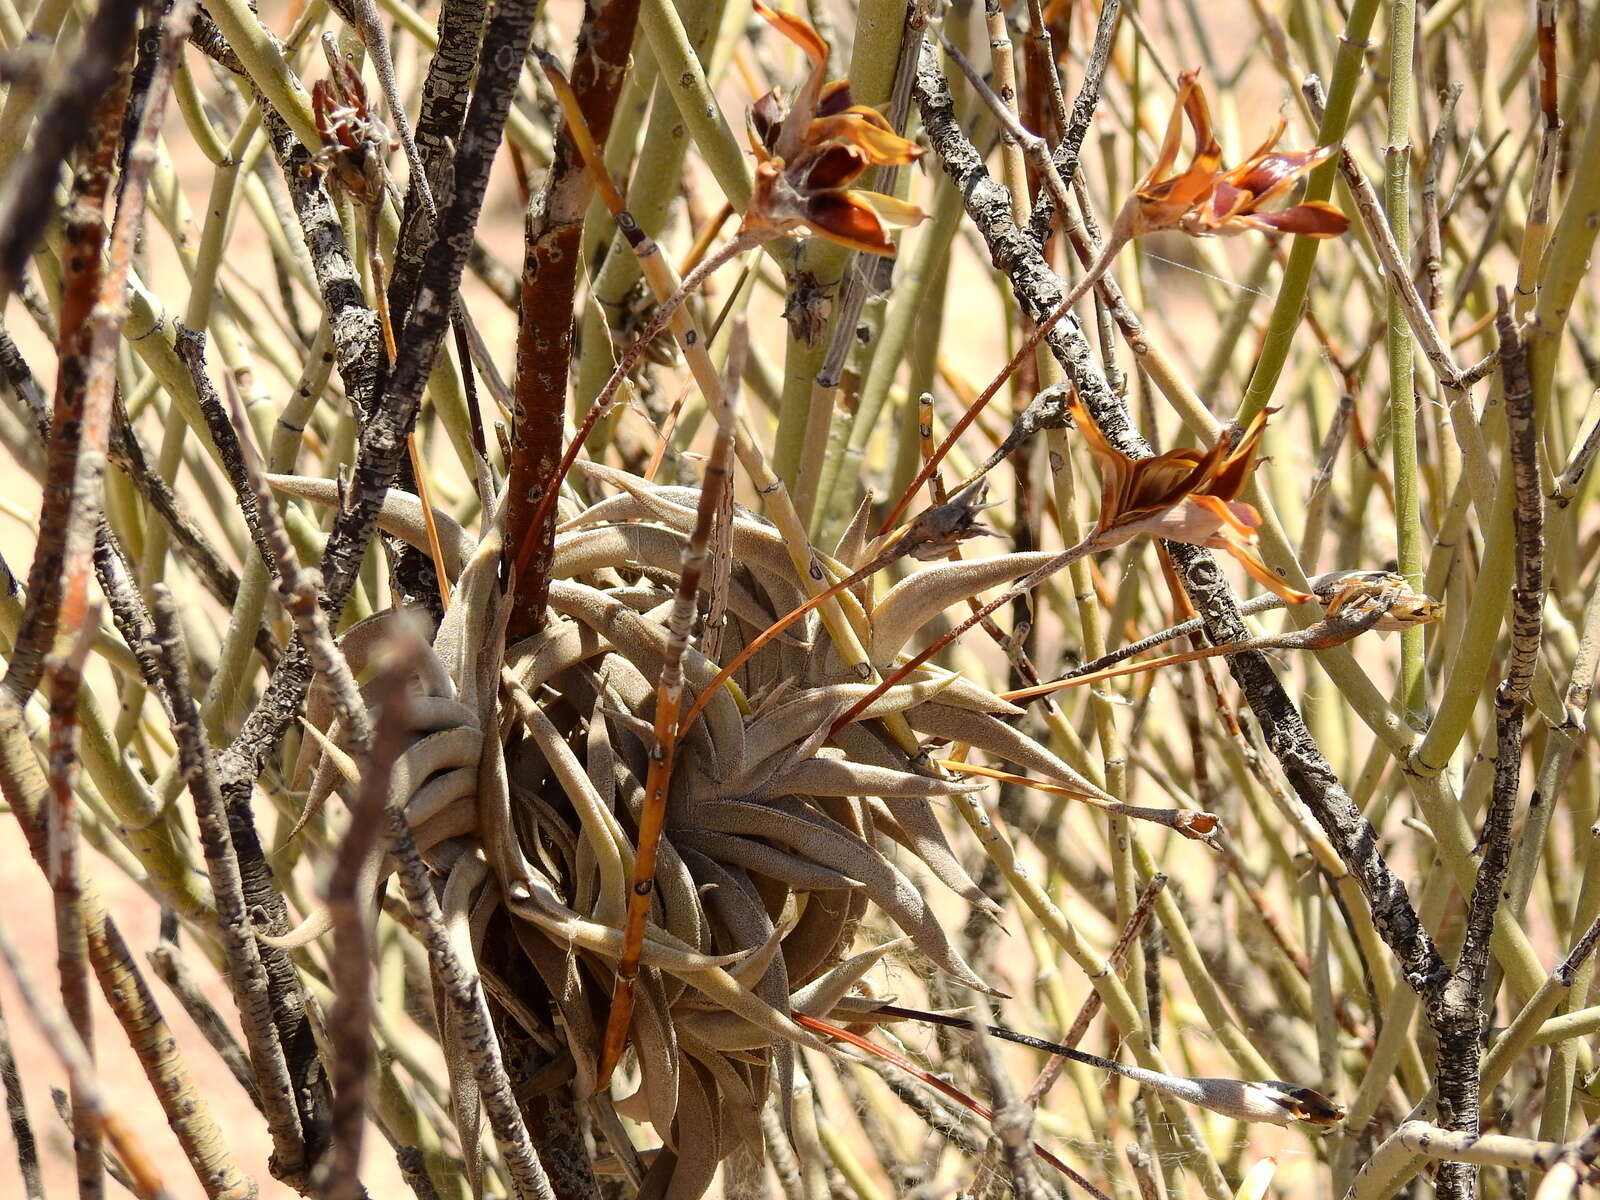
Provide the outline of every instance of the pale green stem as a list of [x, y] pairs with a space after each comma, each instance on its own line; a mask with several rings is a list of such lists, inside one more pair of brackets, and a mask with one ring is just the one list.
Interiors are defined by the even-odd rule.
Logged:
[[[1395, 493], [1398, 572], [1415, 588], [1421, 586], [1423, 569], [1415, 385], [1414, 344], [1403, 307], [1393, 287], [1389, 288], [1386, 344], [1389, 366], [1391, 448]], [[1403, 260], [1409, 262], [1411, 238], [1410, 203], [1411, 126], [1414, 108], [1413, 45], [1416, 15], [1413, 0], [1394, 0], [1390, 7], [1389, 105], [1385, 189], [1388, 218]], [[1408, 713], [1417, 714], [1424, 706], [1424, 628], [1418, 624], [1401, 631], [1399, 695]]]
[[860, 492], [854, 487], [842, 492], [837, 486], [840, 477], [851, 479], [864, 458], [867, 445], [875, 431], [918, 320], [925, 319], [928, 291], [937, 263], [947, 255], [964, 213], [962, 199], [953, 187], [940, 183], [936, 194], [931, 222], [918, 234], [914, 249], [898, 269], [895, 287], [872, 361], [862, 385], [857, 411], [847, 440], [824, 466], [819, 495], [830, 498], [828, 511], [835, 516], [851, 507]]
[[[830, 406], [815, 404], [815, 382], [831, 340], [826, 328], [810, 343], [790, 331], [785, 352], [784, 384], [773, 451], [773, 470], [790, 487], [802, 519], [811, 522], [828, 441], [827, 432], [836, 415]], [[856, 26], [848, 74], [855, 103], [882, 107], [890, 100], [906, 14], [904, 0], [862, 0], [856, 10]], [[843, 280], [856, 252], [835, 243], [813, 238], [803, 244], [794, 267], [826, 286]]]
[[641, 0], [640, 25], [658, 65], [659, 77], [667, 86], [696, 149], [735, 212], [745, 211], [754, 185], [749, 160], [720, 107], [673, 0]]
[[[1235, 419], [1243, 425], [1268, 404], [1275, 391], [1306, 302], [1319, 241], [1298, 235], [1290, 252], [1261, 352]], [[1318, 133], [1319, 146], [1339, 143], [1348, 128], [1352, 101], [1363, 66], [1365, 45], [1379, 6], [1379, 0], [1356, 0], [1350, 10], [1335, 61], [1328, 102]], [[1338, 163], [1330, 159], [1310, 173], [1305, 194], [1306, 201], [1326, 200], [1331, 196]]]

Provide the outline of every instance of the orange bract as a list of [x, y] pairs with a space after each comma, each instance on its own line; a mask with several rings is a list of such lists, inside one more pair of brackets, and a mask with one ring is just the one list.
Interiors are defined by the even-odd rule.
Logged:
[[849, 187], [871, 166], [909, 164], [925, 151], [896, 134], [879, 111], [853, 102], [848, 81], [823, 82], [828, 48], [813, 28], [800, 18], [777, 12], [756, 0], [756, 11], [805, 51], [813, 66], [793, 104], [786, 107], [776, 89], [755, 101], [748, 118], [752, 147], [758, 159], [752, 196], [741, 229], [745, 232], [761, 229], [783, 231], [802, 226], [819, 236], [857, 250], [879, 254], [895, 253], [888, 231], [917, 224], [927, 216], [920, 209], [893, 197]]
[[[1322, 202], [1303, 203], [1275, 213], [1260, 213], [1260, 207], [1286, 193], [1300, 177], [1335, 153], [1334, 146], [1298, 152], [1274, 152], [1287, 124], [1281, 119], [1272, 133], [1243, 164], [1223, 171], [1221, 148], [1213, 133], [1207, 104], [1198, 83], [1198, 70], [1181, 75], [1178, 93], [1158, 157], [1118, 216], [1120, 231], [1126, 238], [1175, 227], [1194, 236], [1233, 235], [1249, 229], [1297, 233], [1313, 237], [1333, 237], [1345, 232], [1349, 221], [1337, 208]], [[1172, 174], [1180, 146], [1184, 118], [1192, 128], [1196, 148], [1188, 166], [1180, 174]]]
[[1119, 544], [1141, 534], [1223, 550], [1236, 559], [1254, 578], [1291, 603], [1304, 603], [1313, 597], [1287, 586], [1260, 558], [1256, 550], [1259, 515], [1252, 505], [1237, 499], [1252, 472], [1270, 408], [1258, 414], [1236, 440], [1224, 435], [1208, 450], [1178, 449], [1144, 459], [1133, 459], [1109, 443], [1075, 392], [1068, 401], [1070, 413], [1102, 471], [1101, 506], [1095, 535], [1106, 545]]

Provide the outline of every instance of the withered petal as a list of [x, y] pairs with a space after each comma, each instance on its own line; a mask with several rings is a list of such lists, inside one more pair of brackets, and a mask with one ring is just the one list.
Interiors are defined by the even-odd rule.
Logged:
[[[1245, 159], [1245, 166], [1269, 155], [1287, 128], [1287, 120], [1280, 114], [1279, 118], [1271, 132], [1258, 148]], [[1243, 166], [1234, 170], [1242, 170]]]
[[849, 81], [844, 78], [826, 83], [819, 97], [816, 116], [820, 118], [836, 115], [853, 107], [854, 102]]
[[1269, 415], [1276, 410], [1264, 409], [1256, 415], [1205, 486], [1199, 490], [1206, 494], [1226, 500], [1233, 500], [1240, 494], [1247, 483], [1256, 463], [1256, 458]]
[[[1242, 538], [1228, 530], [1223, 530], [1212, 544], [1226, 552], [1243, 566], [1249, 575], [1292, 605], [1307, 603], [1315, 598], [1312, 594], [1300, 591], [1288, 585], [1261, 558], [1255, 547], [1255, 537]], [[1233, 507], [1250, 507], [1236, 502]]]
[[801, 48], [814, 65], [818, 69], [826, 67], [828, 52], [827, 44], [810, 24], [801, 18], [775, 10], [760, 0], [754, 0], [753, 9], [784, 36]]
[[868, 167], [868, 159], [857, 146], [842, 143], [836, 143], [805, 152], [803, 156], [787, 173], [796, 189], [806, 195], [816, 191], [842, 188], [855, 181]]
[[1328, 158], [1335, 151], [1331, 146], [1299, 152], [1257, 155], [1222, 176], [1227, 182], [1254, 196], [1258, 205], [1287, 190], [1300, 177]]
[[778, 130], [787, 111], [779, 90], [774, 88], [757, 99], [750, 108], [747, 119], [752, 135], [752, 145], [761, 150], [771, 151], [774, 146]]
[[1192, 449], [1183, 448], [1142, 460], [1133, 460], [1131, 481], [1124, 499], [1126, 514], [1142, 514], [1168, 507], [1180, 500], [1205, 481], [1204, 477], [1212, 458]]
[[1165, 178], [1175, 164], [1182, 137], [1182, 115], [1185, 111], [1189, 94], [1197, 88], [1198, 71], [1188, 71], [1180, 76], [1178, 92], [1158, 154], [1147, 173], [1136, 186], [1135, 190], [1141, 192]]
[[1264, 230], [1298, 234], [1315, 238], [1327, 238], [1339, 236], [1348, 229], [1349, 220], [1341, 211], [1330, 204], [1316, 201], [1304, 203], [1275, 213], [1260, 214], [1250, 213], [1237, 219], [1246, 225]]
[[844, 112], [814, 120], [807, 133], [807, 143], [820, 146], [837, 140], [859, 148], [871, 165], [905, 165], [920, 157], [925, 152], [922, 148], [895, 133], [880, 112], [867, 106], [856, 105]]
[[861, 194], [839, 189], [832, 189], [811, 194], [806, 197], [805, 223], [819, 236], [850, 248], [873, 254], [890, 255], [895, 252], [894, 244], [889, 240], [884, 224], [871, 204], [861, 198]]
[[870, 206], [885, 226], [896, 229], [916, 227], [930, 215], [916, 205], [886, 194], [864, 190], [853, 190], [851, 195]]

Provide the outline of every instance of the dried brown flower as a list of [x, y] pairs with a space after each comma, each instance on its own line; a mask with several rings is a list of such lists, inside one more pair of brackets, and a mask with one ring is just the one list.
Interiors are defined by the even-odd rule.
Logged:
[[[1205, 97], [1198, 84], [1198, 70], [1181, 75], [1178, 94], [1158, 156], [1118, 216], [1119, 231], [1125, 239], [1160, 230], [1179, 229], [1193, 236], [1233, 235], [1250, 229], [1304, 234], [1313, 237], [1336, 237], [1348, 228], [1348, 219], [1337, 209], [1324, 202], [1306, 202], [1271, 214], [1259, 209], [1283, 195], [1300, 178], [1335, 152], [1334, 146], [1296, 152], [1278, 152], [1274, 150], [1287, 125], [1281, 118], [1272, 133], [1244, 163], [1223, 171], [1221, 147], [1214, 134]], [[1194, 133], [1195, 150], [1188, 166], [1179, 174], [1172, 174], [1180, 146], [1185, 117]]]
[[1095, 537], [1104, 545], [1116, 545], [1142, 534], [1226, 551], [1255, 578], [1292, 604], [1305, 603], [1313, 596], [1289, 587], [1262, 561], [1256, 549], [1259, 515], [1252, 505], [1237, 499], [1252, 472], [1270, 408], [1258, 414], [1236, 440], [1224, 435], [1207, 451], [1181, 447], [1146, 459], [1132, 459], [1109, 443], [1076, 393], [1068, 401], [1070, 412], [1102, 472], [1101, 504]]
[[754, 190], [740, 231], [787, 230], [803, 226], [816, 235], [857, 250], [884, 255], [895, 253], [889, 230], [917, 225], [927, 215], [917, 207], [895, 197], [850, 187], [870, 166], [909, 164], [925, 151], [895, 133], [881, 113], [869, 106], [854, 103], [848, 80], [823, 81], [828, 46], [810, 25], [799, 18], [776, 11], [756, 0], [756, 11], [805, 52], [813, 67], [793, 103], [787, 107], [776, 89], [762, 96], [752, 107], [748, 120], [752, 147], [758, 159]]

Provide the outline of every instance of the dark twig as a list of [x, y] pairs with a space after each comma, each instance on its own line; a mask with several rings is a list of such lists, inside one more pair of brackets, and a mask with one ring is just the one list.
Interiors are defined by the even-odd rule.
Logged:
[[[1019, 1200], [1046, 1200], [1050, 1193], [1040, 1176], [1038, 1161], [1033, 1149], [1030, 1136], [1033, 1117], [1033, 1106], [1020, 1098], [1006, 1075], [990, 1038], [976, 1038], [971, 1046], [994, 1113], [991, 1124], [994, 1138], [1000, 1145], [1011, 1184]], [[990, 1026], [992, 1014], [986, 997], [976, 991], [969, 991], [969, 1003], [975, 1011], [974, 1022], [980, 1026]]]
[[19, 286], [28, 258], [49, 227], [49, 211], [55, 200], [57, 178], [63, 162], [93, 129], [90, 114], [106, 97], [130, 49], [137, 24], [139, 8], [119, 0], [103, 0], [84, 27], [82, 43], [73, 62], [64, 67], [58, 83], [39, 114], [33, 139], [25, 158], [11, 171], [10, 185], [0, 197], [0, 300]]
[[[83, 523], [96, 508], [89, 491], [98, 480], [91, 478], [97, 453], [103, 451], [103, 439], [97, 444], [95, 435], [106, 416], [86, 411], [92, 332], [89, 319], [102, 295], [106, 233], [105, 214], [117, 141], [127, 96], [126, 80], [114, 88], [108, 79], [108, 93], [95, 105], [89, 134], [93, 143], [76, 172], [63, 229], [62, 279], [57, 380], [46, 451], [45, 478], [56, 482], [72, 481], [73, 486], [44, 488], [34, 560], [28, 575], [28, 599], [5, 676], [5, 685], [21, 700], [37, 688], [67, 600], [68, 578], [67, 553], [72, 529], [74, 519]], [[36, 429], [45, 423], [42, 405], [29, 404]], [[73, 585], [74, 603], [83, 604], [85, 579]], [[100, 1171], [97, 1152], [94, 1169]]]
[[273, 1144], [274, 1175], [289, 1186], [301, 1186], [307, 1166], [303, 1133], [284, 1054], [271, 1013], [268, 982], [245, 899], [238, 857], [235, 852], [215, 762], [196, 704], [174, 600], [163, 584], [152, 588], [158, 654], [163, 666], [180, 766], [194, 802], [197, 828], [216, 905], [218, 941], [249, 1053], [253, 1082]]
[[[460, 140], [471, 91], [471, 82], [477, 66], [487, 6], [482, 0], [449, 0], [440, 7], [437, 30], [440, 44], [428, 63], [414, 139], [428, 183], [448, 176], [453, 146]], [[437, 209], [448, 204], [449, 197], [435, 191], [433, 212], [424, 201], [418, 180], [412, 179], [409, 185], [393, 260], [389, 288], [389, 307], [395, 323], [404, 326], [414, 302], [424, 258], [437, 224]], [[469, 265], [476, 256], [469, 253]]]
[[[1437, 1094], [1440, 1126], [1473, 1135], [1480, 1126], [1479, 1068], [1482, 1030], [1488, 1016], [1483, 992], [1495, 919], [1511, 860], [1513, 826], [1521, 774], [1524, 710], [1538, 661], [1544, 597], [1543, 494], [1541, 490], [1532, 385], [1523, 343], [1501, 288], [1497, 321], [1508, 430], [1508, 455], [1515, 494], [1514, 523], [1516, 561], [1506, 673], [1496, 692], [1496, 763], [1490, 801], [1480, 841], [1482, 858], [1468, 907], [1466, 929], [1458, 961], [1431, 1014], [1439, 1035]], [[1441, 1162], [1436, 1186], [1440, 1197], [1464, 1198], [1476, 1195], [1477, 1165], [1458, 1161]]]
[[[1055, 148], [1053, 156], [1060, 177], [1070, 185], [1077, 174], [1081, 147], [1100, 105], [1102, 88], [1120, 16], [1121, 0], [1105, 0], [1100, 9], [1095, 37], [1082, 80], [1060, 141]], [[1054, 199], [1048, 187], [1043, 186], [1035, 198], [1028, 232], [1041, 247], [1047, 239], [1054, 219], [1068, 219], [1067, 212], [1056, 213]]]
[[517, 1200], [555, 1200], [550, 1184], [531, 1142], [507, 1076], [478, 973], [458, 955], [450, 939], [428, 869], [415, 844], [402, 807], [391, 805], [387, 811], [387, 844], [396, 861], [403, 892], [429, 958], [432, 977], [452, 1010], [464, 1045]]
[[317, 1194], [325, 1200], [356, 1200], [364, 1194], [359, 1177], [366, 1118], [367, 1084], [373, 1058], [372, 1027], [373, 1015], [371, 913], [362, 911], [365, 897], [361, 882], [380, 843], [394, 765], [404, 748], [408, 702], [404, 688], [417, 656], [403, 647], [380, 679], [381, 709], [349, 824], [340, 845], [327, 886], [327, 908], [334, 927], [331, 979], [336, 997], [328, 1018], [328, 1038], [334, 1049], [332, 1071], [334, 1091], [331, 1126], [331, 1146], [314, 1179]]
[[146, 954], [152, 971], [168, 988], [194, 1024], [259, 1110], [261, 1103], [253, 1068], [248, 1055], [225, 1018], [203, 993], [176, 941], [177, 925], [175, 917], [170, 933], [164, 926], [162, 940]]

